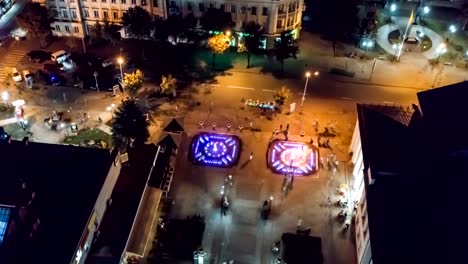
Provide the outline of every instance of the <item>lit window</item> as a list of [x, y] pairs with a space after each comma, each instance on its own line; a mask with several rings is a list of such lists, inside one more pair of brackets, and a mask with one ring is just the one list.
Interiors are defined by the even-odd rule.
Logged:
[[79, 27], [75, 26], [74, 27], [74, 31], [75, 33], [79, 33]]
[[69, 26], [65, 26], [65, 30], [66, 32], [70, 32], [70, 30]]
[[1, 245], [7, 230], [7, 227], [9, 222], [10, 214], [10, 208], [0, 207], [0, 245]]

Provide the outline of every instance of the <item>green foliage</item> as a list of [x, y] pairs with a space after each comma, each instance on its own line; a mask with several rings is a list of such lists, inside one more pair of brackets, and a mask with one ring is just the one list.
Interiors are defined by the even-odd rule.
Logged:
[[97, 22], [94, 26], [91, 27], [89, 33], [90, 39], [90, 43], [93, 44], [99, 43], [99, 42], [103, 40], [103, 28], [101, 24], [102, 23]]
[[281, 35], [281, 39], [279, 43], [275, 46], [274, 53], [276, 58], [281, 64], [281, 68], [283, 72], [284, 70], [284, 60], [285, 60], [292, 57], [296, 59], [299, 52], [298, 48], [294, 42], [291, 35], [288, 35], [283, 32]]
[[120, 104], [115, 112], [111, 128], [112, 133], [112, 139], [115, 146], [122, 147], [127, 146], [131, 143], [137, 144], [141, 144], [145, 143], [149, 136], [148, 127], [148, 123], [143, 113], [138, 106], [134, 100], [130, 99], [124, 101]]
[[175, 78], [170, 74], [166, 76], [163, 75], [161, 78], [160, 89], [161, 87], [161, 92], [165, 94], [175, 96], [176, 94], [176, 89], [177, 79]]
[[219, 34], [213, 36], [209, 38], [207, 44], [208, 48], [212, 51], [213, 54], [212, 63], [213, 68], [215, 64], [215, 55], [224, 53], [229, 48], [230, 44], [230, 37], [227, 35], [223, 34]]
[[138, 69], [132, 73], [127, 74], [126, 72], [124, 75], [123, 81], [124, 85], [124, 88], [129, 90], [129, 91], [134, 93], [138, 91], [143, 85], [143, 82], [144, 76], [141, 70]]
[[229, 29], [234, 26], [234, 24], [232, 20], [231, 13], [225, 11], [220, 9], [214, 8], [209, 8], [205, 14], [201, 17], [200, 22], [204, 29], [209, 30], [224, 31]]
[[138, 6], [129, 8], [124, 14], [122, 18], [122, 22], [127, 31], [130, 36], [135, 38], [142, 39], [149, 36], [151, 23], [151, 17], [149, 13], [144, 9]]
[[276, 91], [273, 97], [274, 97], [275, 102], [279, 104], [279, 105], [283, 105], [285, 103], [292, 97], [292, 91], [288, 88], [286, 86], [282, 86], [279, 90]]
[[24, 8], [22, 12], [16, 16], [16, 22], [17, 26], [26, 30], [31, 34], [34, 39], [38, 39], [40, 42], [41, 48], [45, 46], [45, 42], [47, 38], [50, 34], [50, 23], [52, 22], [47, 11], [46, 7], [38, 3], [34, 2], [29, 2]]

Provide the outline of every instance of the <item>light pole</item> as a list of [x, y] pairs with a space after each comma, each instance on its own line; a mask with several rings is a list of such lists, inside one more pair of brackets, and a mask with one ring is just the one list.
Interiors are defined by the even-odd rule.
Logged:
[[433, 70], [435, 66], [439, 64], [440, 59], [442, 55], [443, 54], [447, 52], [447, 48], [445, 47], [447, 47], [445, 43], [441, 43], [437, 49], [438, 55], [438, 57], [436, 63], [433, 64], [432, 70]]
[[97, 91], [99, 94], [99, 89], [97, 77], [98, 77], [98, 73], [96, 70], [93, 75], [94, 75], [95, 79], [96, 89], [97, 87]]
[[449, 28], [449, 32], [450, 34], [448, 39], [447, 42], [449, 42], [453, 35], [457, 30], [456, 26], [454, 25], [450, 25]]
[[122, 65], [124, 62], [123, 58], [122, 57], [118, 57], [117, 62], [119, 63], [120, 69], [121, 81], [123, 84], [123, 74]]
[[116, 106], [113, 102], [112, 104], [107, 107], [106, 110], [110, 112], [111, 113], [112, 121], [114, 118], [114, 110]]
[[[303, 108], [305, 99], [305, 95], [307, 90], [309, 77], [311, 76], [311, 74], [308, 70], [305, 74], [306, 78], [306, 82], [305, 83], [303, 92], [301, 100], [301, 115], [303, 112]], [[316, 71], [312, 74], [314, 74], [314, 76], [318, 76], [320, 72]]]
[[3, 91], [1, 95], [2, 99], [4, 103], [4, 104], [8, 104], [8, 103], [10, 96], [8, 92], [9, 91]]

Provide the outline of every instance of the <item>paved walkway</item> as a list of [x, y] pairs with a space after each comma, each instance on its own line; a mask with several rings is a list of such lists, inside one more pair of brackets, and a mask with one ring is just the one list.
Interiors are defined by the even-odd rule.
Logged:
[[5, 120], [0, 120], [0, 126], [4, 126], [10, 124], [16, 123], [18, 121], [16, 117], [11, 117], [13, 118], [3, 119]]
[[[400, 34], [404, 34], [408, 21], [409, 17], [392, 17], [392, 23], [383, 26], [379, 28], [377, 32], [376, 41], [387, 53], [391, 54], [395, 54], [396, 52], [391, 43], [389, 42], [388, 37], [389, 33], [393, 31], [398, 29], [400, 32]], [[432, 45], [430, 49], [426, 51], [420, 53], [428, 59], [432, 59], [436, 58], [440, 55], [437, 49], [443, 42], [443, 38], [438, 34], [432, 30], [430, 28], [418, 25], [422, 32], [431, 39]], [[402, 55], [404, 54], [405, 50], [402, 50]]]

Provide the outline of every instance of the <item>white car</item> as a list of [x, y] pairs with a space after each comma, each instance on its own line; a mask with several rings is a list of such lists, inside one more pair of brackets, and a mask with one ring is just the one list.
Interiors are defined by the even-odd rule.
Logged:
[[13, 68], [12, 73], [13, 77], [12, 77], [15, 82], [21, 82], [23, 78], [22, 77], [20, 73], [18, 72], [16, 68]]
[[112, 59], [107, 59], [102, 62], [102, 67], [105, 67], [103, 68], [110, 66], [114, 64], [114, 60]]

